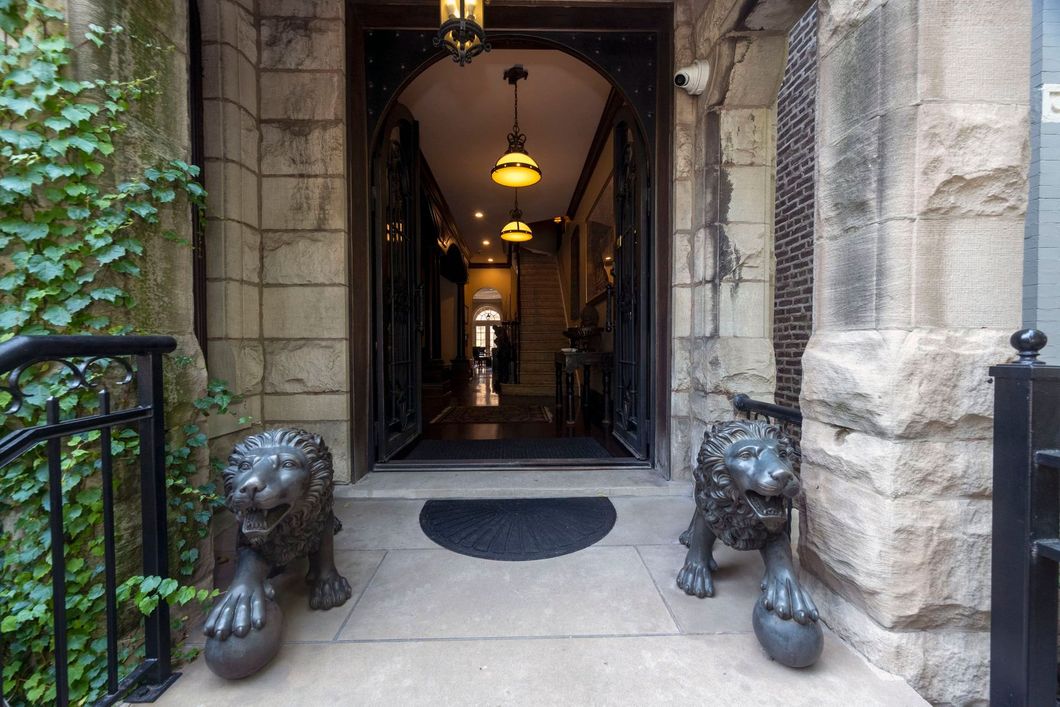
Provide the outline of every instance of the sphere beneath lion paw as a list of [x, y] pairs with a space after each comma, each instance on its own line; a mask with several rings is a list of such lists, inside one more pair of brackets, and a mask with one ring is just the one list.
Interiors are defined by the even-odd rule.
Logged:
[[765, 608], [764, 595], [755, 604], [752, 617], [754, 632], [759, 642], [770, 658], [788, 667], [797, 668], [809, 667], [819, 659], [823, 650], [823, 632], [818, 621], [812, 621], [802, 625], [793, 619], [785, 620]]
[[279, 650], [282, 631], [283, 615], [281, 609], [274, 601], [268, 600], [266, 604], [266, 615], [265, 624], [260, 630], [252, 628], [246, 636], [241, 637], [231, 634], [225, 641], [215, 636], [207, 639], [204, 652], [206, 664], [217, 676], [231, 680], [235, 680], [250, 676], [265, 667], [275, 656]]

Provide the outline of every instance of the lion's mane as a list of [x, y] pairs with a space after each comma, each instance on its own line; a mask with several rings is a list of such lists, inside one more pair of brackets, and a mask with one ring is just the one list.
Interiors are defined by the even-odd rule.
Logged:
[[273, 566], [283, 565], [300, 556], [317, 551], [326, 522], [333, 513], [333, 468], [332, 455], [321, 437], [303, 430], [286, 428], [269, 430], [247, 437], [235, 446], [223, 474], [226, 501], [230, 497], [240, 464], [252, 451], [264, 447], [290, 447], [298, 450], [306, 457], [310, 478], [305, 492], [284, 518], [264, 537], [249, 539], [240, 532], [240, 543], [256, 550]]
[[705, 432], [694, 472], [696, 505], [705, 517], [710, 528], [725, 544], [740, 550], [761, 549], [778, 531], [771, 531], [756, 515], [732, 477], [725, 463], [725, 454], [730, 445], [746, 439], [774, 439], [787, 446], [792, 454], [797, 453], [792, 442], [778, 426], [756, 420], [735, 420], [713, 425]]

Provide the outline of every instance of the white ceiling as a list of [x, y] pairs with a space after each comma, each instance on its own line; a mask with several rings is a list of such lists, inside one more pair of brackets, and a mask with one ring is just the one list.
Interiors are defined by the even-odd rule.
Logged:
[[[535, 186], [519, 190], [519, 201], [526, 222], [550, 219], [565, 212], [577, 183], [610, 90], [610, 83], [589, 66], [561, 51], [508, 49], [480, 55], [464, 68], [447, 60], [438, 61], [415, 79], [398, 98], [419, 121], [421, 148], [453, 214], [461, 237], [474, 254], [473, 262], [485, 263], [488, 256], [501, 263], [505, 256], [498, 233], [513, 206], [514, 190], [494, 184], [489, 174], [494, 162], [505, 151], [512, 124], [513, 90], [503, 78], [504, 70], [515, 64], [523, 64], [530, 76], [519, 83], [519, 121], [522, 132], [527, 135], [526, 150], [541, 166], [543, 177]], [[473, 212], [482, 211], [485, 217], [477, 220]], [[487, 248], [481, 245], [483, 238], [492, 242]]]

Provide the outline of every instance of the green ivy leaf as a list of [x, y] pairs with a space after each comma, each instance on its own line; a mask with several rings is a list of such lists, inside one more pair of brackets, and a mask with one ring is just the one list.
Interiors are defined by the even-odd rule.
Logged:
[[58, 305], [52, 305], [47, 307], [41, 315], [44, 320], [56, 326], [63, 327], [67, 326], [72, 320], [71, 313], [64, 308]]

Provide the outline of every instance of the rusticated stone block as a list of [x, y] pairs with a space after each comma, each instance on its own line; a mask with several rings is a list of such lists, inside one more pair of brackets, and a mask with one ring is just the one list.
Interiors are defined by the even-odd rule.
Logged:
[[261, 65], [262, 69], [339, 70], [343, 69], [345, 54], [342, 23], [336, 20], [325, 20], [302, 17], [266, 17], [261, 20], [261, 42], [262, 46]]
[[263, 123], [262, 128], [262, 149], [261, 170], [263, 174], [286, 175], [338, 175], [344, 172], [344, 153], [345, 133], [343, 125], [337, 122], [325, 123], [294, 121], [284, 121], [277, 123]]
[[911, 331], [818, 331], [812, 338], [804, 356], [804, 375], [801, 404], [804, 416], [839, 427], [844, 427], [891, 439], [990, 439], [992, 434], [993, 391], [986, 374], [989, 366], [1012, 358], [1007, 340], [1011, 330], [977, 329], [915, 329]]
[[264, 396], [264, 415], [268, 420], [280, 419], [293, 421], [349, 420], [349, 396], [344, 393], [323, 393], [321, 394], [270, 394]]
[[275, 230], [343, 230], [346, 225], [344, 180], [340, 178], [324, 177], [263, 177], [262, 182], [262, 221], [264, 229]]
[[894, 630], [964, 629], [983, 630], [989, 626], [991, 509], [990, 499], [937, 498], [926, 504], [922, 497], [885, 498], [859, 484], [841, 479], [829, 470], [804, 459], [801, 473], [808, 492], [805, 497], [800, 553], [801, 565], [857, 606], [882, 627]]
[[[345, 341], [324, 341], [307, 340], [303, 341], [265, 341], [265, 352], [264, 389], [266, 393], [330, 393], [346, 391], [348, 362]], [[270, 414], [269, 422], [273, 421]]]
[[920, 35], [925, 46], [919, 57], [919, 85], [924, 99], [936, 99], [1025, 103], [1027, 99], [1026, 87], [1031, 55], [1029, 27], [1031, 23], [1032, 3], [978, 0], [971, 2], [932, 2], [919, 4]]
[[924, 440], [893, 440], [878, 437], [845, 427], [838, 427], [808, 419], [803, 423], [804, 464], [827, 470], [829, 474], [848, 482], [857, 484], [886, 499], [974, 498], [985, 499], [990, 498], [992, 485], [992, 444], [990, 439]]
[[263, 288], [263, 333], [266, 338], [279, 339], [306, 339], [325, 338], [344, 339], [347, 333], [346, 325], [347, 315], [346, 288], [339, 286], [276, 286]]
[[264, 356], [261, 344], [257, 340], [239, 339], [224, 339], [211, 342], [208, 349], [209, 369], [212, 377], [225, 381], [231, 390], [238, 395], [246, 396], [260, 393], [262, 389], [264, 366]]
[[774, 147], [773, 140], [775, 120], [775, 112], [769, 108], [753, 109], [725, 109], [719, 112], [719, 128], [721, 148], [721, 159], [723, 163], [735, 165], [768, 165], [772, 163]]
[[268, 284], [344, 284], [346, 279], [346, 233], [337, 232], [266, 232], [263, 241], [263, 281]]
[[756, 399], [771, 399], [775, 380], [772, 345], [768, 338], [741, 338], [722, 336], [716, 338], [696, 339], [691, 352], [691, 364], [690, 371], [692, 388], [696, 391], [730, 396], [740, 393], [745, 393]]
[[1026, 105], [956, 104], [927, 104], [919, 108], [917, 150], [917, 206], [921, 215], [932, 218], [976, 216], [1024, 216], [1027, 202], [1027, 167], [1029, 160], [1028, 110]]
[[258, 0], [259, 9], [262, 17], [280, 16], [285, 17], [309, 17], [341, 19], [343, 15], [343, 0]]
[[342, 118], [345, 103], [342, 76], [336, 73], [280, 72], [263, 71], [260, 76], [262, 111], [261, 116], [262, 120], [337, 120]]
[[828, 617], [828, 626], [835, 635], [848, 643], [878, 667], [898, 675], [911, 683], [926, 700], [939, 705], [987, 705], [989, 670], [989, 632], [963, 629], [922, 631], [891, 631], [883, 628], [853, 604], [837, 594], [811, 574], [802, 571], [801, 579], [812, 595], [823, 617]]

